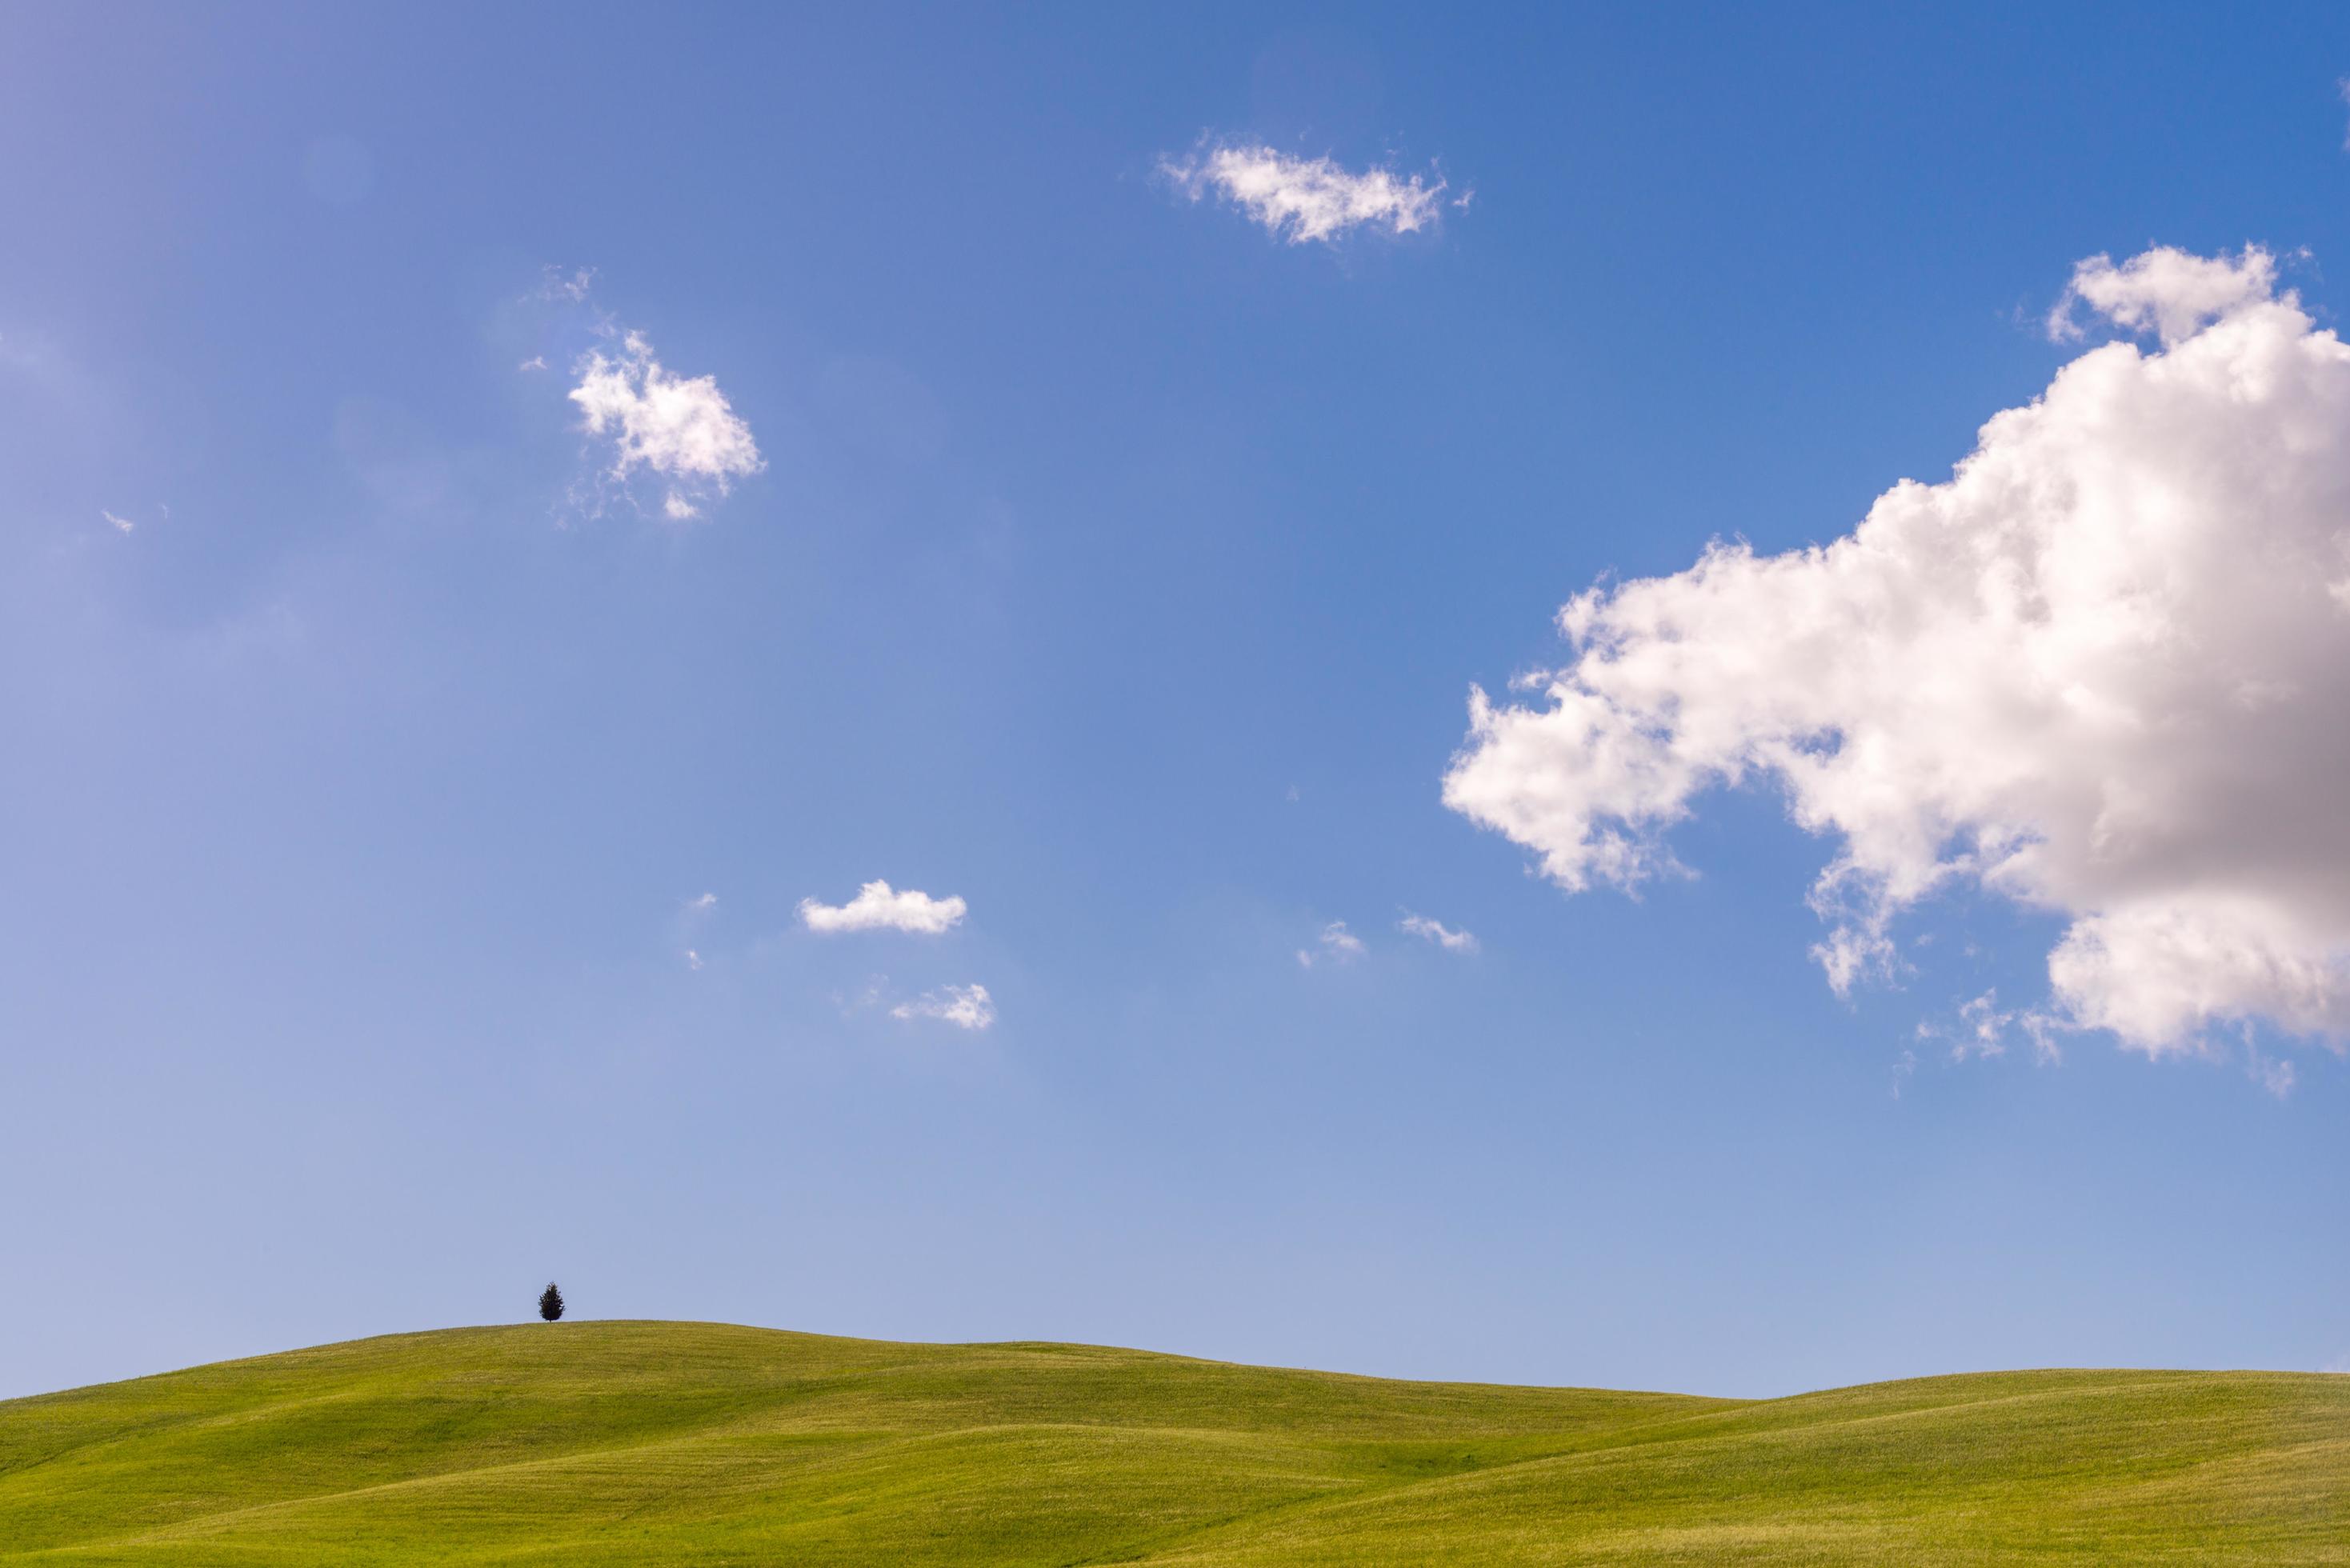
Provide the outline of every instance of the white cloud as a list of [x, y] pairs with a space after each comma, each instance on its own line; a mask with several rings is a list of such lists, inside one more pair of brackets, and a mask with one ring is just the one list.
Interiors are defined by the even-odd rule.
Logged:
[[591, 292], [595, 269], [588, 267], [577, 268], [567, 277], [556, 267], [549, 265], [542, 269], [542, 281], [536, 297], [544, 301], [578, 304], [585, 302]]
[[858, 1012], [881, 1005], [885, 999], [889, 977], [880, 974], [869, 976], [861, 991], [852, 996], [836, 992], [832, 998], [844, 1016], [852, 1016]]
[[543, 355], [536, 355], [520, 362], [517, 367], [517, 371], [524, 372], [537, 370], [545, 370], [550, 368]]
[[967, 912], [966, 901], [958, 895], [938, 899], [920, 890], [894, 891], [887, 881], [876, 880], [863, 884], [858, 895], [845, 906], [828, 907], [811, 898], [801, 900], [797, 910], [804, 924], [812, 931], [827, 933], [879, 929], [930, 935], [944, 933], [961, 921]]
[[1351, 172], [1327, 158], [1305, 159], [1286, 156], [1269, 146], [1225, 144], [1204, 148], [1185, 160], [1161, 159], [1160, 173], [1195, 202], [1211, 191], [1241, 209], [1267, 230], [1295, 244], [1332, 240], [1361, 225], [1399, 235], [1417, 231], [1437, 222], [1443, 181], [1429, 186], [1417, 175], [1403, 177], [1383, 167]]
[[2147, 1053], [2198, 1047], [2214, 1022], [2263, 1020], [2289, 1032], [2340, 1037], [2350, 1025], [2350, 815], [2340, 803], [2350, 758], [2350, 349], [2274, 286], [2272, 258], [2250, 249], [2232, 260], [2154, 251], [2117, 267], [2099, 257], [2081, 265], [2067, 301], [2162, 337], [2160, 352], [2110, 341], [2066, 364], [2037, 401], [1995, 415], [1947, 483], [1896, 484], [1848, 536], [1773, 557], [1718, 541], [1686, 572], [1584, 592], [1559, 613], [1572, 662], [1529, 679], [1540, 701], [1499, 703], [1472, 689], [1470, 734], [1443, 782], [1447, 805], [1534, 851], [1544, 872], [1569, 891], [1677, 870], [1663, 836], [1710, 787], [1768, 781], [1785, 792], [1794, 821], [1837, 844], [1813, 899], [1832, 928], [1818, 954], [1839, 989], [1891, 966], [1890, 920], [1948, 885], [1965, 881], [2070, 921], [2049, 960], [2054, 1003], [2035, 1017], [2112, 1033]]
[[2293, 1062], [2270, 1057], [2255, 1050], [2248, 1053], [2247, 1067], [2250, 1075], [2263, 1089], [2278, 1099], [2289, 1098], [2297, 1085], [2297, 1069]]
[[2213, 320], [2272, 296], [2275, 279], [2274, 259], [2264, 250], [2249, 246], [2238, 256], [2200, 257], [2171, 247], [2155, 247], [2117, 266], [2104, 253], [2077, 264], [2070, 286], [2048, 317], [2049, 335], [2054, 341], [2076, 340], [2085, 335], [2075, 317], [2081, 305], [2131, 331], [2154, 330], [2166, 348], [2179, 343]]
[[131, 520], [113, 514], [101, 508], [101, 517], [120, 533], [128, 534], [135, 530], [136, 524]]
[[714, 892], [706, 892], [685, 900], [679, 906], [671, 923], [671, 937], [677, 943], [690, 970], [698, 971], [705, 966], [697, 946], [686, 945], [705, 939], [701, 936], [713, 919], [719, 900]]
[[2020, 1034], [2033, 1045], [2036, 1058], [2045, 1064], [2062, 1059], [2055, 1036], [2063, 1022], [2034, 1010], [2002, 1010], [1995, 990], [1989, 990], [1959, 1006], [1955, 1029], [1922, 1020], [1915, 1031], [1919, 1041], [1943, 1041], [1949, 1044], [1950, 1060], [1960, 1064], [1971, 1058], [2002, 1057], [2012, 1037]]
[[996, 1011], [986, 987], [975, 983], [968, 985], [949, 985], [890, 1008], [890, 1017], [900, 1020], [935, 1019], [969, 1030], [985, 1030], [996, 1021]]
[[1317, 949], [1312, 950], [1300, 949], [1295, 956], [1301, 967], [1312, 967], [1318, 961], [1350, 963], [1362, 957], [1367, 950], [1361, 940], [1351, 933], [1345, 921], [1333, 921], [1325, 926], [1317, 939]]
[[1449, 951], [1473, 953], [1479, 950], [1479, 940], [1468, 931], [1448, 929], [1439, 920], [1407, 912], [1398, 925], [1400, 930], [1433, 942]]
[[622, 483], [640, 468], [671, 482], [662, 510], [672, 520], [700, 515], [696, 499], [727, 493], [733, 481], [756, 473], [765, 466], [748, 426], [733, 410], [712, 377], [684, 378], [664, 369], [643, 334], [630, 331], [623, 338], [617, 358], [594, 349], [577, 362], [578, 384], [567, 395], [582, 410], [586, 433], [611, 442], [610, 479]]

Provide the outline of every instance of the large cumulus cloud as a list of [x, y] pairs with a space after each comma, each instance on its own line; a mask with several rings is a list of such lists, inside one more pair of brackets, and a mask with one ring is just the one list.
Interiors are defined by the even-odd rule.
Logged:
[[1561, 887], [1629, 886], [1674, 866], [1665, 836], [1708, 788], [1768, 780], [1784, 790], [1794, 820], [1836, 845], [1812, 896], [1828, 928], [1815, 952], [1840, 990], [1890, 964], [1889, 922], [1904, 909], [1961, 879], [2070, 920], [2049, 959], [2048, 1021], [2113, 1033], [2148, 1052], [2192, 1048], [2215, 1022], [2256, 1020], [2338, 1041], [2350, 1027], [2350, 348], [2315, 325], [2260, 249], [2214, 259], [2162, 248], [2117, 265], [2103, 255], [2082, 264], [2051, 327], [2075, 334], [2084, 317], [2158, 335], [2159, 347], [2108, 341], [2064, 365], [2038, 400], [1995, 415], [1947, 483], [1896, 484], [1852, 533], [1825, 546], [1772, 556], [1717, 542], [1686, 572], [1587, 590], [1559, 612], [1572, 661], [1520, 682], [1534, 697], [1501, 701], [1472, 691], [1471, 733], [1443, 782], [1447, 805], [1527, 847]]

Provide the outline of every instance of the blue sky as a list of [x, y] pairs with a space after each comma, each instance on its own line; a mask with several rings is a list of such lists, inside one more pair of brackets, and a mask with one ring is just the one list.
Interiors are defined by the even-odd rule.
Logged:
[[[2074, 270], [2160, 245], [2214, 261], [2216, 335], [2293, 290], [2317, 335], [2350, 303], [2349, 24], [2330, 8], [1670, 14], [1342, 9], [691, 11], [599, 6], [15, 13], [0, 28], [0, 867], [1, 1396], [360, 1334], [524, 1316], [550, 1276], [582, 1315], [713, 1318], [878, 1337], [1076, 1339], [1386, 1374], [1769, 1394], [1898, 1376], [2033, 1364], [2323, 1367], [2350, 1359], [2349, 1073], [2306, 1012], [2248, 991], [2175, 1038], [2077, 1025], [2049, 955], [2113, 888], [2033, 898], [1970, 874], [1882, 910], [1895, 957], [1838, 994], [1809, 951], [1831, 928], [1805, 901], [1850, 822], [1793, 824], [1787, 778], [1707, 776], [1655, 838], [1687, 872], [1575, 892], [1441, 797], [1482, 689], [1573, 662], [1553, 618], [1594, 583], [1676, 582], [1716, 537], [1773, 555], [1844, 537], [1898, 480], [1947, 481], [1984, 422], [2177, 294]], [[1427, 223], [1275, 233], [1201, 173], [1219, 150], [1420, 183]], [[652, 441], [629, 472], [570, 395], [596, 355], [757, 448], [713, 468]], [[933, 930], [811, 929], [873, 880], [964, 907]], [[2335, 966], [2325, 846], [2308, 904], [2242, 873]], [[2345, 695], [2324, 681], [2275, 700], [2314, 732]], [[2251, 784], [2186, 825], [2237, 845]], [[2253, 785], [2338, 776], [2247, 747]], [[2087, 336], [2054, 342], [2043, 323], [2073, 286]], [[1474, 935], [1473, 952], [1399, 929], [1409, 915]], [[1988, 994], [2000, 1053], [1960, 1052]]]

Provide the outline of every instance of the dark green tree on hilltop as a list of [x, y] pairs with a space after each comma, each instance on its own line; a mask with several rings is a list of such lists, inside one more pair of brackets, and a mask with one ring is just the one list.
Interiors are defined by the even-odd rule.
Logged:
[[557, 1285], [551, 1282], [539, 1297], [538, 1307], [542, 1318], [548, 1322], [554, 1322], [561, 1317], [565, 1309], [564, 1300]]

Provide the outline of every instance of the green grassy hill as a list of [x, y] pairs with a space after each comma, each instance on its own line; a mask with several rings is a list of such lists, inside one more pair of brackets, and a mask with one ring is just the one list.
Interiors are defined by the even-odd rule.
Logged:
[[2350, 1563], [2350, 1377], [2318, 1375], [2056, 1371], [1922, 1379], [1758, 1402], [1598, 1391], [1396, 1382], [1058, 1345], [914, 1345], [688, 1324], [578, 1323], [450, 1331], [333, 1345], [0, 1405], [0, 1563], [1271, 1564], [2151, 1562]]

